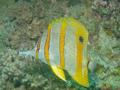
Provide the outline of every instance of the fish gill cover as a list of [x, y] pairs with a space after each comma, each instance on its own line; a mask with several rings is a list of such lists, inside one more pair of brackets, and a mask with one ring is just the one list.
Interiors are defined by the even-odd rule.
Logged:
[[[119, 0], [10, 0], [4, 1], [6, 0], [0, 0], [0, 90], [37, 90], [64, 90], [68, 89], [79, 90], [77, 89], [84, 90], [96, 90], [100, 89], [105, 90], [115, 90], [120, 89], [120, 32], [120, 22], [119, 24], [120, 18], [120, 4]], [[28, 50], [32, 49], [35, 45], [38, 39], [47, 28], [49, 22], [54, 19], [62, 17], [73, 17], [85, 25], [89, 32], [89, 38], [88, 51], [89, 57], [91, 61], [92, 69], [94, 69], [94, 74], [95, 75], [91, 74], [92, 79], [93, 87], [88, 88], [80, 87], [70, 84], [72, 83], [67, 83], [67, 84], [60, 80], [56, 77], [50, 72], [43, 72], [46, 71], [50, 71], [48, 67], [42, 63], [36, 63], [32, 57], [23, 58], [18, 55], [18, 50]]]

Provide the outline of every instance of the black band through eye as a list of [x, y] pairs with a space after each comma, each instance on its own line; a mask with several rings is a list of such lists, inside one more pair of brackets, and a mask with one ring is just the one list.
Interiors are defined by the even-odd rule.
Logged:
[[84, 40], [82, 36], [80, 36], [79, 39], [79, 40], [82, 44]]

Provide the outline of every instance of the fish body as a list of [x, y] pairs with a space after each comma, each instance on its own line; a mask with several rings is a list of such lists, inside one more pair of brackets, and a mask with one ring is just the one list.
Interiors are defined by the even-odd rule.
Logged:
[[66, 79], [64, 70], [68, 72], [68, 73], [72, 78], [75, 81], [80, 85], [84, 86], [85, 87], [89, 87], [88, 69], [87, 49], [88, 37], [88, 32], [84, 26], [79, 22], [76, 20], [72, 18], [61, 18], [59, 19], [54, 20], [49, 24], [48, 29], [48, 30], [43, 33], [41, 40], [38, 41], [37, 44], [33, 50], [29, 51], [25, 51], [18, 53], [21, 55], [28, 56], [28, 55], [36, 57], [36, 58], [41, 60], [49, 65], [56, 76], [65, 81], [67, 81]]

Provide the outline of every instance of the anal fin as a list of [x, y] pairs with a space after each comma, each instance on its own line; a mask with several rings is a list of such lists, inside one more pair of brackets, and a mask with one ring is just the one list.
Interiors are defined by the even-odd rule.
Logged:
[[57, 76], [61, 79], [65, 81], [66, 81], [65, 75], [63, 69], [59, 68], [61, 67], [55, 66], [51, 66], [52, 70], [56, 76]]

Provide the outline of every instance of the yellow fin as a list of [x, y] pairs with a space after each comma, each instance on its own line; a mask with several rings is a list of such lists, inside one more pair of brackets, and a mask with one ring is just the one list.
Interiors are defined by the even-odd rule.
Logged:
[[55, 66], [51, 66], [52, 70], [56, 76], [57, 76], [61, 79], [65, 81], [66, 81], [65, 75], [63, 69], [59, 68], [61, 67]]

